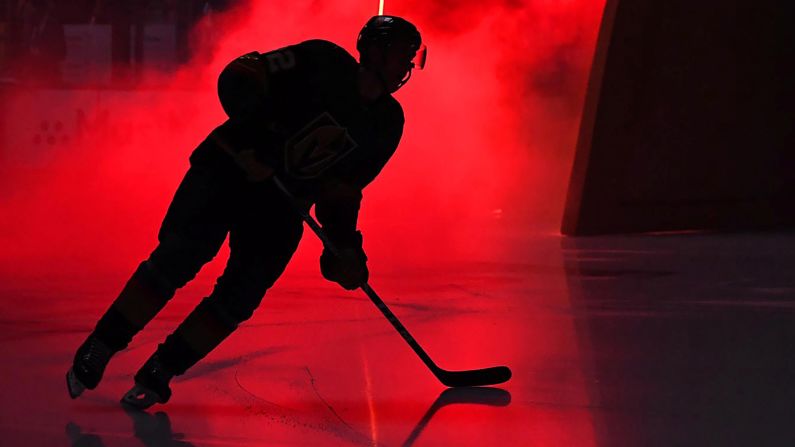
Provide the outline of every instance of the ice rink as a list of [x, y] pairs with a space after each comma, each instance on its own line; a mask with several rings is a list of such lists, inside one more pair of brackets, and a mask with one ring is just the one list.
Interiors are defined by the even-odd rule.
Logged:
[[10, 446], [238, 446], [348, 445], [377, 446], [781, 446], [795, 443], [791, 422], [795, 397], [795, 276], [795, 236], [790, 233], [742, 234], [694, 234], [569, 238], [504, 225], [491, 242], [512, 247], [502, 254], [391, 270], [372, 267], [371, 283], [436, 362], [448, 369], [477, 368], [503, 364], [513, 368], [513, 379], [495, 388], [445, 390], [362, 293], [345, 291], [321, 280], [315, 272], [289, 270], [269, 293], [253, 318], [188, 373], [172, 382], [172, 401], [143, 412], [125, 411], [119, 403], [137, 368], [211, 287], [212, 277], [205, 275], [179, 293], [154, 322], [111, 362], [101, 386], [73, 401], [66, 392], [64, 376], [74, 352], [131, 272], [119, 272], [119, 277], [69, 280], [53, 275], [22, 282], [3, 277], [0, 345], [5, 359], [0, 365], [4, 405], [0, 413], [0, 444]]

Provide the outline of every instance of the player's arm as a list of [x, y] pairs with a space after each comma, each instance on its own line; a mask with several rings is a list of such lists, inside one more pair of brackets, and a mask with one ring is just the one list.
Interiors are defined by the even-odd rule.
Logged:
[[377, 155], [370, 163], [363, 167], [350, 178], [343, 180], [333, 180], [325, 187], [316, 201], [315, 212], [317, 218], [329, 238], [335, 246], [341, 249], [342, 257], [335, 256], [325, 247], [320, 260], [321, 271], [326, 279], [337, 282], [347, 289], [354, 289], [367, 281], [369, 274], [366, 265], [367, 258], [362, 246], [363, 240], [361, 232], [357, 230], [358, 216], [361, 204], [363, 188], [375, 179], [395, 151], [402, 135], [403, 123], [403, 114], [398, 105], [393, 118], [387, 121], [388, 126], [382, 130], [384, 136], [381, 147], [374, 151]]
[[316, 200], [315, 213], [317, 219], [323, 227], [324, 232], [338, 251], [341, 256], [336, 256], [325, 246], [320, 259], [321, 272], [326, 279], [339, 283], [343, 287], [349, 290], [353, 290], [367, 281], [369, 274], [366, 265], [367, 258], [363, 248], [363, 240], [361, 232], [357, 230], [358, 215], [362, 198], [362, 192], [358, 187], [335, 179], [328, 182]]

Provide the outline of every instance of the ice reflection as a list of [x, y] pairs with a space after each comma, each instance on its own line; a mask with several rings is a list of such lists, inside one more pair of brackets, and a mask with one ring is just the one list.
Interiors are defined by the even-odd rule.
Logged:
[[403, 447], [411, 447], [438, 411], [446, 406], [456, 404], [470, 404], [496, 406], [501, 407], [508, 406], [511, 401], [511, 394], [507, 391], [499, 388], [481, 387], [474, 387], [470, 388], [453, 388], [447, 389], [441, 393], [429, 408], [404, 442]]
[[[511, 393], [503, 389], [487, 387], [472, 387], [470, 388], [450, 388], [441, 392], [416, 425], [403, 443], [403, 447], [412, 447], [439, 410], [452, 405], [466, 404], [499, 407], [505, 407], [511, 404]], [[165, 411], [159, 411], [153, 414], [121, 406], [133, 422], [132, 431], [134, 437], [142, 442], [145, 447], [193, 447], [193, 444], [185, 440], [186, 434], [173, 431], [169, 416]], [[80, 426], [73, 422], [69, 422], [66, 427], [66, 434], [71, 447], [104, 447], [108, 446], [100, 435], [84, 431]]]
[[[147, 447], [194, 447], [194, 444], [184, 440], [186, 434], [173, 432], [170, 418], [166, 412], [160, 411], [153, 414], [124, 407], [124, 411], [131, 419], [133, 423], [133, 435]], [[105, 444], [101, 436], [91, 433], [84, 433], [81, 427], [71, 421], [66, 427], [66, 434], [72, 447], [105, 447], [113, 444]]]

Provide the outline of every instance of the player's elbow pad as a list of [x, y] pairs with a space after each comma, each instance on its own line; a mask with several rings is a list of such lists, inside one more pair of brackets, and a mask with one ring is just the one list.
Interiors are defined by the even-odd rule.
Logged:
[[228, 116], [233, 119], [248, 118], [254, 115], [267, 116], [270, 99], [268, 72], [267, 68], [260, 58], [260, 53], [252, 52], [239, 57], [228, 64], [221, 73], [218, 80], [218, 96], [223, 109]]

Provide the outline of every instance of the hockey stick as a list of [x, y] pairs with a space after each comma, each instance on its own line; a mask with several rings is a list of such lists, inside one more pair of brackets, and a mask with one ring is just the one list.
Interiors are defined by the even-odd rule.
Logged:
[[[505, 382], [511, 378], [511, 371], [507, 366], [500, 366], [474, 370], [452, 371], [443, 369], [434, 362], [382, 300], [366, 282], [360, 287], [398, 332], [442, 384], [449, 387], [466, 387], [492, 385]], [[338, 251], [317, 222], [309, 213], [298, 206], [296, 198], [277, 177], [273, 176], [273, 180], [277, 186], [285, 195], [296, 210], [311, 229], [321, 240], [326, 248], [330, 250], [333, 254], [338, 255]]]

